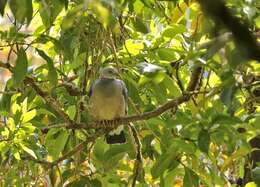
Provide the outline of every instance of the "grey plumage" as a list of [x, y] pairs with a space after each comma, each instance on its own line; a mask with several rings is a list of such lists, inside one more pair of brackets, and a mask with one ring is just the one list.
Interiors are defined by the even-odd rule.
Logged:
[[[90, 99], [89, 102], [90, 113], [94, 120], [111, 120], [119, 118], [125, 116], [127, 113], [128, 108], [127, 105], [127, 89], [123, 81], [115, 78], [117, 73], [116, 69], [112, 67], [106, 67], [101, 70], [100, 74], [100, 78], [95, 81], [91, 87], [89, 94]], [[107, 143], [113, 144], [114, 143], [125, 143], [126, 139], [123, 130], [123, 126], [119, 126], [118, 128], [110, 132], [106, 137]]]

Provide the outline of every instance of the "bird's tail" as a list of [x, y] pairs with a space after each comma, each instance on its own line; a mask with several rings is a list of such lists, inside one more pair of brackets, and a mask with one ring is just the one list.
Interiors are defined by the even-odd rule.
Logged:
[[126, 139], [124, 131], [123, 130], [119, 133], [121, 134], [112, 134], [114, 135], [108, 134], [106, 136], [106, 142], [109, 144], [121, 144], [126, 143]]

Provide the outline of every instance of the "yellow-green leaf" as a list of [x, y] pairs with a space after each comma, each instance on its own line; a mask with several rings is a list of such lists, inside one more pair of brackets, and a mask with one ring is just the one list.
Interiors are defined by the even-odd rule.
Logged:
[[36, 110], [34, 109], [30, 111], [23, 114], [22, 117], [22, 123], [25, 123], [29, 121], [35, 117], [36, 115]]
[[36, 159], [37, 159], [37, 157], [33, 150], [29, 149], [29, 148], [22, 144], [20, 144], [23, 150]]

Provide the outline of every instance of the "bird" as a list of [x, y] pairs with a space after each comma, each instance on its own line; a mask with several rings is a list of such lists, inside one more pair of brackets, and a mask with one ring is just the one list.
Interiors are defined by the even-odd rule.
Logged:
[[[123, 80], [117, 79], [119, 75], [118, 71], [112, 66], [108, 66], [100, 69], [100, 75], [99, 79], [95, 80], [90, 88], [89, 93], [89, 112], [91, 117], [96, 121], [116, 120], [127, 115], [128, 109], [128, 91]], [[111, 131], [106, 135], [106, 142], [109, 144], [121, 144], [126, 143], [126, 138], [125, 134], [123, 130], [123, 125], [122, 125]]]

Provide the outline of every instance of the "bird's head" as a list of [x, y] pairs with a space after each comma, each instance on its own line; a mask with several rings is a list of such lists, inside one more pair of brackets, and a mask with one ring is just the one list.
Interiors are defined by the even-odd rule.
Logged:
[[100, 78], [102, 78], [115, 79], [119, 74], [117, 70], [113, 67], [111, 66], [107, 66], [109, 67], [105, 67], [100, 70]]

